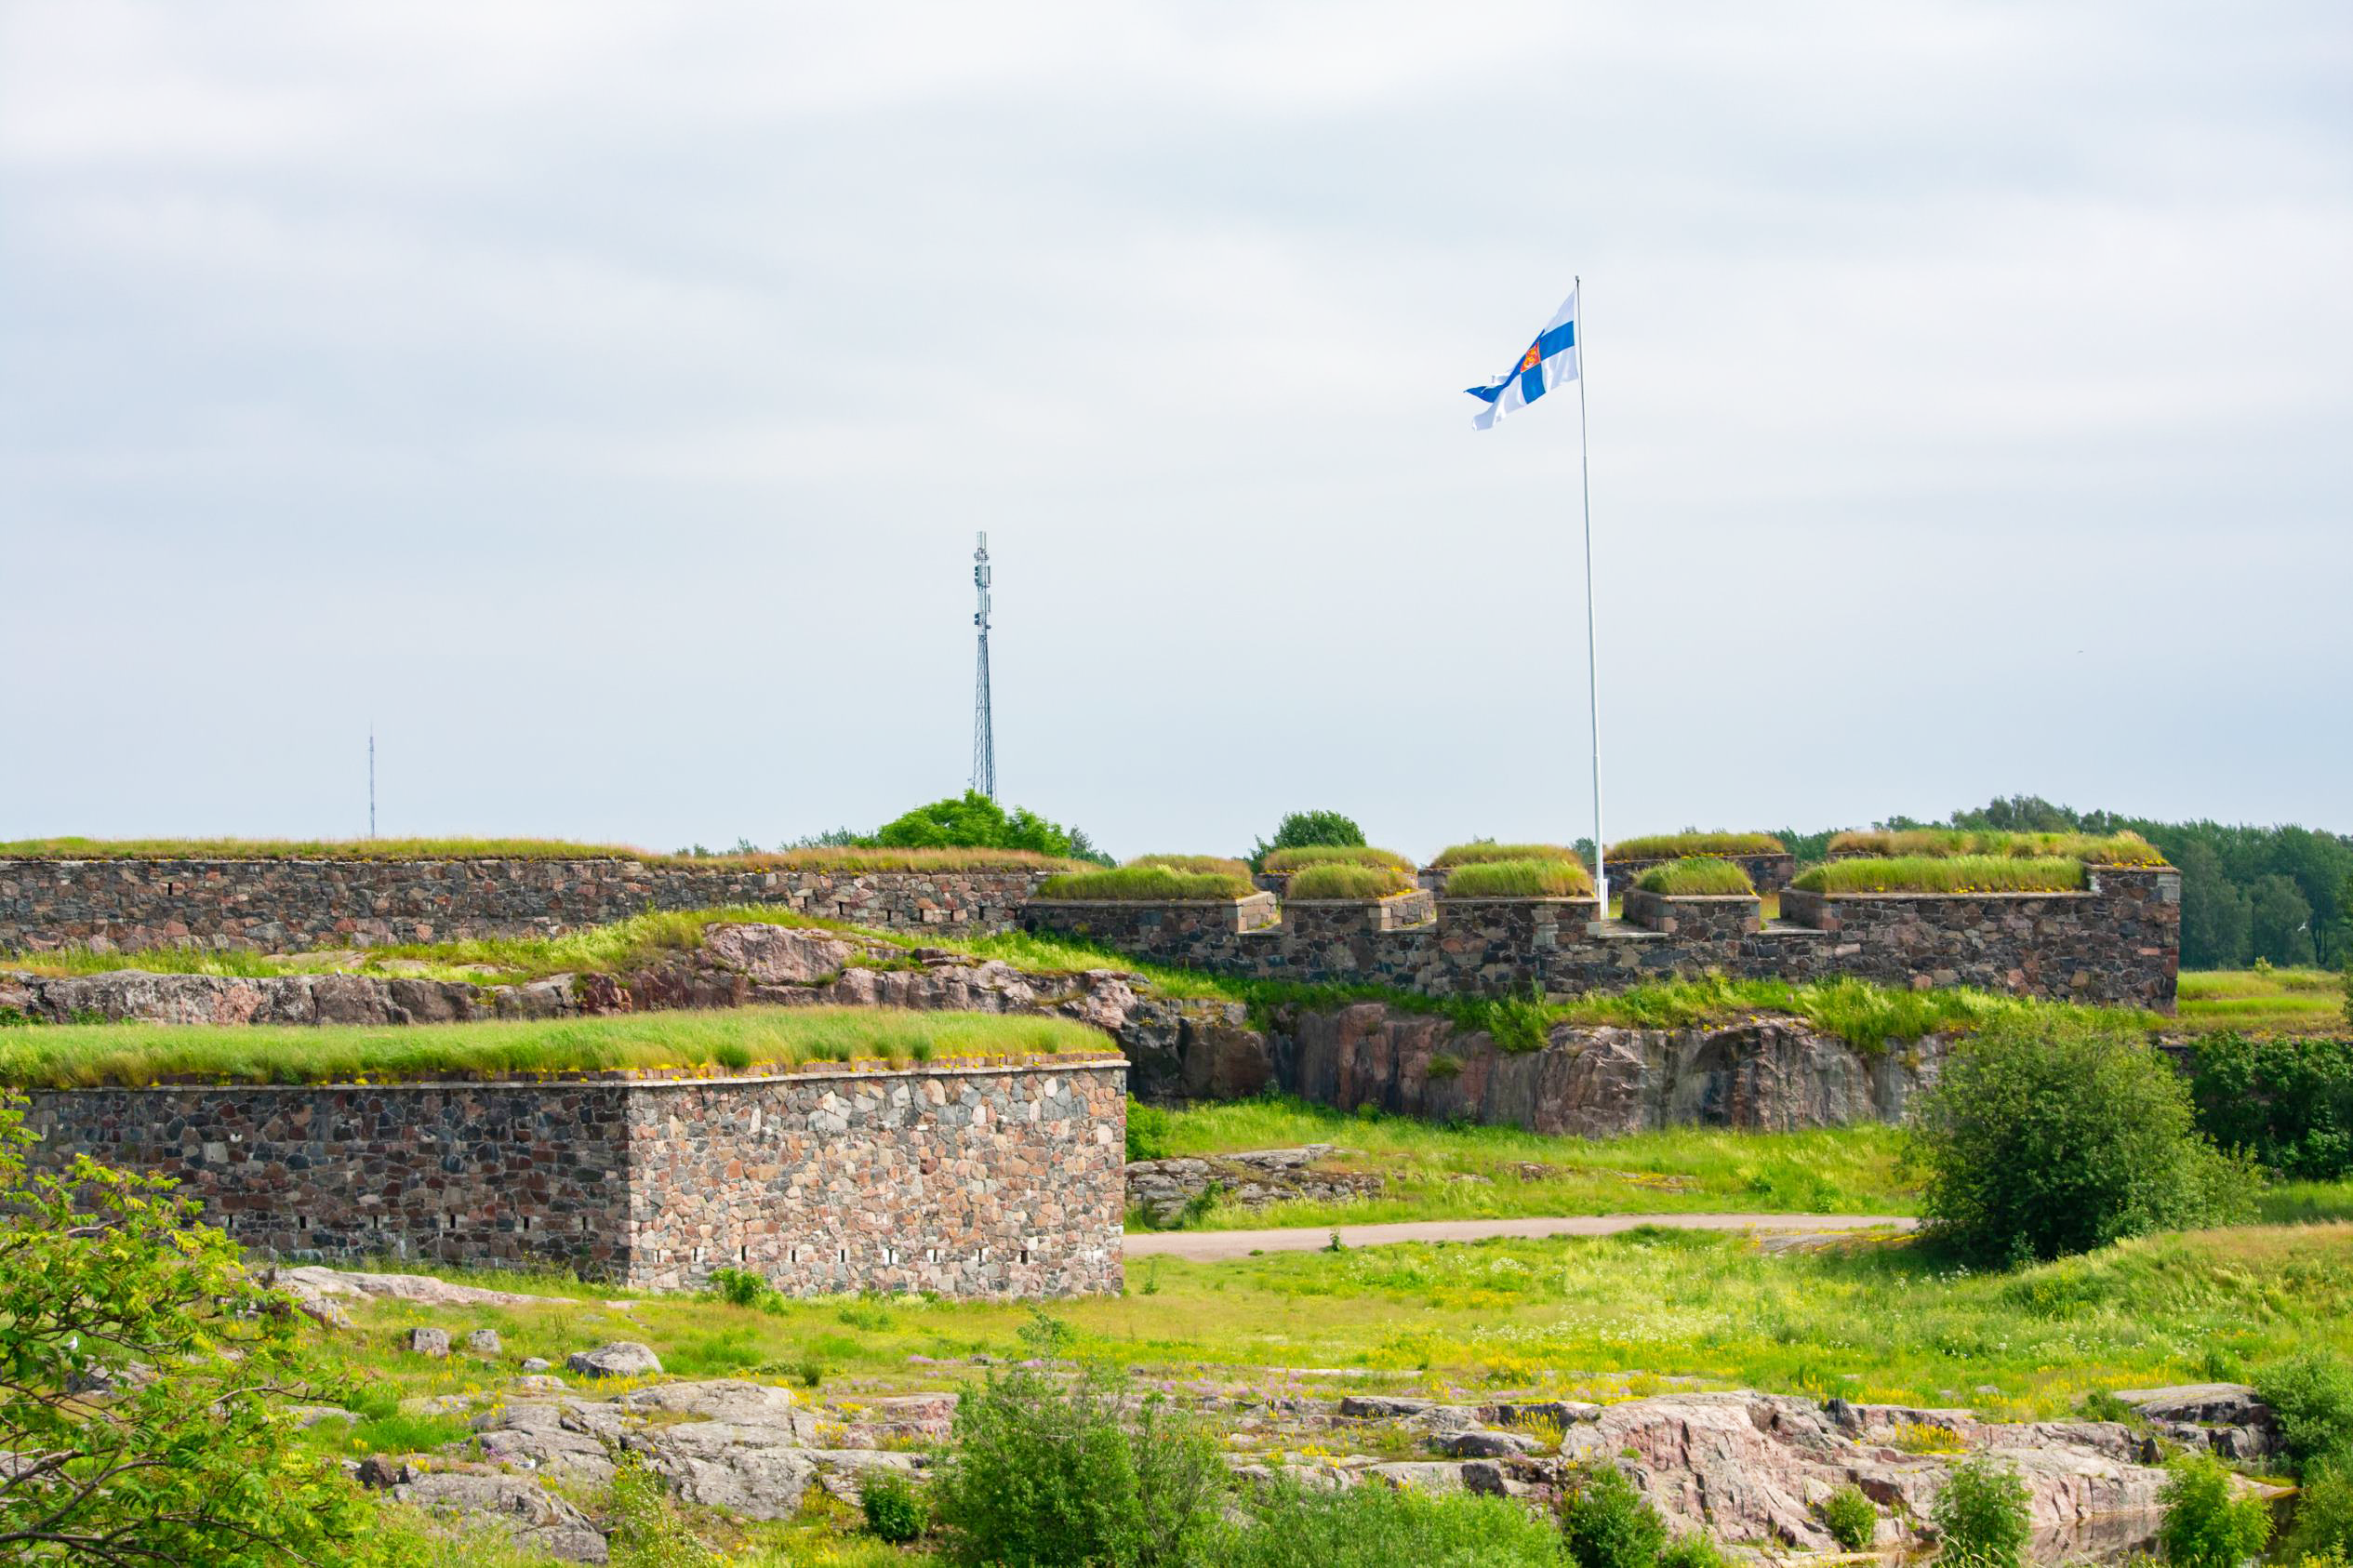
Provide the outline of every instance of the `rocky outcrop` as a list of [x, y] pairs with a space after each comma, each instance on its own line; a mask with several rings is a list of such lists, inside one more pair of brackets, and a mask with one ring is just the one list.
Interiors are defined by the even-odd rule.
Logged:
[[429, 1468], [405, 1461], [362, 1470], [363, 1479], [383, 1486], [392, 1499], [470, 1526], [489, 1525], [499, 1529], [520, 1548], [565, 1561], [601, 1564], [610, 1561], [605, 1538], [578, 1508], [529, 1478], [498, 1472], [482, 1466], [436, 1464]]
[[1179, 1223], [1192, 1207], [1220, 1194], [1254, 1210], [1282, 1200], [1348, 1201], [1379, 1194], [1386, 1183], [1380, 1174], [1315, 1168], [1335, 1153], [1330, 1144], [1314, 1144], [1287, 1149], [1250, 1151], [1203, 1158], [1182, 1157], [1128, 1163], [1125, 1168], [1126, 1203], [1131, 1209], [1140, 1210], [1150, 1224], [1165, 1227]]
[[2210, 1383], [2120, 1391], [2118, 1396], [2162, 1436], [2189, 1447], [2207, 1447], [2227, 1460], [2254, 1460], [2279, 1454], [2282, 1447], [2275, 1415], [2249, 1385], [2226, 1383]]

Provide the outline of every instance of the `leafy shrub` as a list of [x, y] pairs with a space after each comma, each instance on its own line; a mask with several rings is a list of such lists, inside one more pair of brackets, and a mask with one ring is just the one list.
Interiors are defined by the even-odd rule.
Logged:
[[710, 1288], [732, 1306], [773, 1309], [781, 1301], [778, 1294], [766, 1277], [750, 1270], [728, 1268], [714, 1269], [710, 1277]]
[[1441, 1081], [1451, 1080], [1459, 1076], [1462, 1070], [1463, 1064], [1460, 1058], [1451, 1054], [1441, 1052], [1432, 1055], [1427, 1068], [1427, 1075], [1430, 1080]]
[[1605, 1462], [1569, 1466], [1560, 1512], [1564, 1547], [1577, 1568], [1654, 1568], [1667, 1539], [1665, 1527], [1655, 1508], [1615, 1467]]
[[1464, 863], [1449, 871], [1444, 892], [1451, 898], [1519, 897], [1591, 897], [1594, 890], [1590, 873], [1575, 860], [1523, 858]]
[[1913, 856], [1897, 857], [1857, 857], [1834, 860], [1801, 872], [1790, 884], [1801, 891], [1831, 894], [1905, 892], [1951, 894], [2076, 890], [2085, 884], [2085, 870], [2080, 861], [2059, 857], [2012, 858], [1998, 857], [1942, 857]]
[[2340, 1562], [2353, 1551], [2353, 1461], [2320, 1460], [2308, 1465], [2296, 1501], [2292, 1525], [2280, 1554], [2286, 1561], [2309, 1560], [2334, 1554]]
[[1227, 900], [1247, 897], [1256, 890], [1246, 873], [1209, 871], [1187, 872], [1160, 866], [1136, 865], [1087, 872], [1069, 873], [1047, 878], [1035, 896], [1040, 900], [1197, 901]]
[[960, 1563], [1089, 1563], [1123, 1568], [1168, 1568], [1198, 1561], [1217, 1526], [1226, 1476], [1217, 1442], [1155, 1395], [1143, 1401], [1131, 1422], [1122, 1419], [1123, 1382], [1110, 1371], [1090, 1371], [1070, 1385], [1039, 1371], [1018, 1369], [990, 1377], [983, 1389], [962, 1400], [954, 1419], [955, 1446], [945, 1455], [933, 1487], [937, 1513], [949, 1533], [948, 1560]]
[[625, 1455], [617, 1468], [610, 1491], [614, 1524], [610, 1537], [613, 1568], [720, 1568], [722, 1560], [700, 1543], [687, 1528], [660, 1481], [635, 1455]]
[[2223, 1032], [2197, 1042], [2191, 1083], [2200, 1127], [2222, 1146], [2245, 1149], [2267, 1166], [2294, 1179], [2331, 1180], [2353, 1172], [2353, 1041], [2291, 1038], [2260, 1039]]
[[1932, 1518], [1940, 1542], [1940, 1560], [1976, 1568], [2023, 1568], [2029, 1534], [2027, 1488], [2015, 1470], [1981, 1456], [1958, 1464], [1933, 1505]]
[[2128, 831], [2104, 835], [2067, 831], [2029, 831], [1919, 828], [1841, 832], [1830, 840], [1827, 852], [1833, 857], [1853, 856], [1953, 857], [1984, 857], [2020, 858], [2064, 857], [2082, 863], [2127, 866], [2165, 865], [2164, 857], [2138, 834]]
[[2140, 1427], [2144, 1422], [2137, 1408], [2124, 1402], [2110, 1390], [2095, 1389], [2087, 1392], [2075, 1404], [2074, 1413], [2082, 1419], [2089, 1421], [2113, 1423]]
[[1825, 1527], [1835, 1542], [1846, 1551], [1860, 1551], [1869, 1546], [1875, 1537], [1879, 1515], [1877, 1508], [1860, 1487], [1850, 1482], [1837, 1489], [1817, 1507]]
[[1269, 872], [1287, 872], [1324, 864], [1346, 864], [1387, 867], [1409, 873], [1416, 869], [1411, 861], [1392, 851], [1360, 845], [1310, 845], [1275, 850], [1268, 855], [1261, 869]]
[[1289, 812], [1281, 819], [1272, 841], [1258, 840], [1248, 861], [1256, 869], [1263, 869], [1268, 857], [1275, 851], [1310, 846], [1363, 846], [1367, 843], [1362, 830], [1354, 820], [1338, 812], [1327, 811]]
[[1554, 1568], [1561, 1561], [1561, 1538], [1547, 1522], [1516, 1500], [1463, 1495], [1435, 1496], [1414, 1490], [1369, 1483], [1335, 1491], [1311, 1491], [1285, 1476], [1246, 1499], [1244, 1518], [1227, 1529], [1213, 1560], [1222, 1568], [1391, 1568], [1402, 1564], [1424, 1568]]
[[1726, 1568], [1727, 1559], [1713, 1540], [1703, 1532], [1693, 1532], [1676, 1536], [1660, 1551], [1655, 1561], [1657, 1568]]
[[1023, 850], [1049, 856], [1086, 859], [1102, 859], [1083, 832], [1066, 830], [1025, 808], [1017, 808], [1010, 817], [992, 798], [968, 789], [961, 798], [949, 797], [911, 810], [880, 828], [870, 842], [882, 847], [973, 847]]
[[878, 1469], [866, 1472], [859, 1480], [861, 1507], [869, 1533], [888, 1543], [902, 1544], [918, 1538], [926, 1523], [925, 1511], [912, 1483], [896, 1469]]
[[1147, 854], [1124, 862], [1128, 866], [1152, 866], [1187, 873], [1211, 873], [1249, 876], [1249, 869], [1243, 861], [1231, 857], [1203, 855]]
[[1411, 891], [1416, 885], [1409, 875], [1391, 867], [1344, 863], [1325, 863], [1309, 866], [1293, 874], [1285, 891], [1285, 900], [1340, 899], [1377, 899]]
[[1541, 860], [1562, 860], [1583, 864], [1574, 848], [1548, 844], [1498, 844], [1492, 841], [1473, 841], [1445, 848], [1429, 863], [1431, 869], [1450, 870], [1460, 866], [1496, 861], [1535, 859]]
[[2263, 1370], [2253, 1381], [2257, 1395], [2271, 1408], [2277, 1419], [2282, 1445], [2292, 1461], [2303, 1468], [2330, 1462], [2353, 1469], [2353, 1362], [2329, 1350], [2315, 1349]]
[[1641, 836], [1608, 845], [1608, 860], [1670, 859], [1695, 857], [1750, 856], [1787, 853], [1786, 845], [1781, 839], [1770, 833], [1717, 831]]
[[1937, 1083], [1917, 1099], [1905, 1139], [1905, 1163], [1923, 1176], [1922, 1212], [1931, 1236], [1974, 1261], [2006, 1266], [2079, 1253], [2151, 1230], [2192, 1227], [2240, 1217], [2252, 1210], [2253, 1176], [2195, 1131], [2187, 1089], [2166, 1060], [2142, 1041], [2091, 1017], [2024, 1012], [1998, 1015], [1957, 1045]]
[[1167, 1158], [1168, 1140], [1173, 1125], [1169, 1113], [1161, 1108], [1144, 1104], [1131, 1096], [1126, 1099], [1125, 1158], [1131, 1162]]
[[1697, 857], [1675, 859], [1645, 870], [1635, 884], [1644, 891], [1666, 896], [1707, 896], [1754, 895], [1756, 886], [1747, 870], [1736, 862], [1728, 859]]
[[2168, 1464], [2169, 1476], [2159, 1495], [2165, 1509], [2158, 1538], [2163, 1559], [2180, 1568], [2236, 1568], [2259, 1553], [2270, 1536], [2270, 1521], [2267, 1503], [2259, 1495], [2234, 1499], [2231, 1472], [2209, 1452], [2182, 1456]]

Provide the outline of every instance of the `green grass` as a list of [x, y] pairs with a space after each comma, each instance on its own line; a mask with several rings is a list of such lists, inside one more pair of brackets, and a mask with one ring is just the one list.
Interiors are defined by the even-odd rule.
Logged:
[[860, 1008], [754, 1007], [719, 1011], [679, 1011], [573, 1019], [399, 1026], [179, 1026], [143, 1024], [69, 1025], [0, 1030], [0, 1083], [13, 1086], [140, 1085], [166, 1080], [246, 1083], [380, 1082], [448, 1076], [481, 1077], [666, 1069], [739, 1070], [825, 1061], [924, 1061], [1108, 1050], [1103, 1034], [1062, 1018]]
[[[1658, 1390], [1668, 1376], [1817, 1398], [1971, 1407], [1997, 1418], [2062, 1418], [2091, 1390], [2229, 1379], [2308, 1347], [2353, 1353], [2353, 1225], [2253, 1229], [2145, 1238], [2076, 1258], [2004, 1274], [1971, 1274], [1904, 1242], [1770, 1254], [1738, 1235], [1640, 1229], [1616, 1237], [1293, 1253], [1201, 1265], [1165, 1257], [1131, 1264], [1127, 1295], [1051, 1304], [1084, 1352], [1154, 1370], [1226, 1369], [1262, 1384], [1270, 1368], [1304, 1389], [1416, 1389], [1442, 1396], [1504, 1388], [1615, 1400]], [[397, 1351], [398, 1335], [414, 1323], [499, 1328], [510, 1355], [554, 1359], [604, 1338], [641, 1339], [669, 1360], [716, 1338], [780, 1369], [813, 1352], [826, 1363], [827, 1387], [883, 1391], [958, 1385], [981, 1375], [972, 1365], [910, 1365], [909, 1359], [1018, 1358], [1032, 1303], [794, 1299], [767, 1311], [694, 1297], [635, 1297], [625, 1310], [603, 1299], [542, 1308], [429, 1309], [400, 1303], [356, 1303], [357, 1331], [324, 1342], [353, 1373], [411, 1395], [454, 1391], [477, 1373]], [[480, 1273], [457, 1277], [528, 1291], [532, 1284]]]
[[1247, 877], [1251, 874], [1247, 864], [1234, 857], [1202, 855], [1150, 854], [1132, 858], [1124, 864], [1131, 867], [1157, 867], [1175, 871], [1192, 874], [1209, 873]]
[[2083, 861], [2055, 857], [2014, 858], [1998, 856], [1945, 857], [1908, 855], [1889, 857], [1864, 857], [1837, 859], [1798, 874], [1791, 885], [1801, 891], [1832, 894], [1906, 893], [1966, 894], [2075, 890], [2086, 884]]
[[1377, 899], [1415, 890], [1416, 883], [1408, 871], [1384, 865], [1329, 862], [1309, 866], [1294, 873], [1285, 889], [1284, 900], [1343, 899]]
[[1450, 870], [1459, 866], [1490, 862], [1531, 859], [1568, 861], [1582, 865], [1582, 861], [1574, 850], [1566, 846], [1548, 844], [1496, 844], [1486, 840], [1446, 847], [1429, 863], [1429, 869]]
[[1041, 900], [1194, 901], [1228, 900], [1250, 896], [1256, 890], [1247, 872], [1183, 871], [1158, 865], [1130, 865], [1118, 868], [1052, 876], [1043, 884], [1035, 897]]
[[1750, 875], [1735, 860], [1694, 856], [1671, 860], [1646, 870], [1637, 881], [1637, 886], [1643, 891], [1665, 896], [1753, 896], [1756, 890]]
[[1201, 1156], [1313, 1143], [1336, 1146], [1325, 1169], [1378, 1172], [1388, 1182], [1381, 1197], [1344, 1203], [1288, 1202], [1256, 1210], [1220, 1200], [1189, 1228], [1218, 1229], [1544, 1216], [1725, 1211], [1908, 1215], [1917, 1213], [1918, 1192], [1897, 1169], [1898, 1132], [1880, 1124], [1794, 1133], [1748, 1133], [1688, 1127], [1604, 1139], [1549, 1136], [1501, 1126], [1442, 1125], [1403, 1117], [1340, 1111], [1281, 1096], [1167, 1111], [1164, 1147], [1169, 1156]]
[[2178, 1027], [2194, 1033], [2231, 1030], [2253, 1034], [2297, 1035], [2353, 1039], [2353, 1023], [2346, 1018], [2344, 976], [2318, 969], [2277, 968], [2268, 970], [2183, 971], [2178, 977]]
[[1270, 873], [1297, 871], [1310, 867], [1332, 864], [1384, 867], [1410, 874], [1416, 870], [1413, 861], [1389, 850], [1362, 846], [1312, 845], [1271, 851], [1265, 858], [1262, 869]]
[[2037, 832], [1923, 828], [1846, 831], [1833, 837], [1828, 848], [1831, 857], [1995, 857], [2016, 858], [2064, 857], [2093, 865], [2159, 866], [2165, 864], [2161, 855], [2137, 833], [2126, 831], [2106, 836], [2074, 832]]
[[651, 864], [758, 870], [923, 870], [1069, 868], [1078, 863], [1022, 849], [832, 847], [708, 856], [663, 854], [633, 846], [526, 838], [431, 838], [340, 840], [156, 839], [102, 840], [78, 836], [0, 842], [0, 858], [92, 859], [306, 859], [372, 860], [625, 858]]
[[1592, 897], [1594, 889], [1591, 876], [1583, 865], [1572, 859], [1521, 858], [1461, 863], [1449, 871], [1443, 893], [1447, 898], [1499, 897]]
[[1778, 837], [1763, 832], [1692, 832], [1636, 837], [1609, 845], [1605, 856], [1608, 860], [1674, 859], [1695, 857], [1750, 856], [1787, 853], [1786, 846]]

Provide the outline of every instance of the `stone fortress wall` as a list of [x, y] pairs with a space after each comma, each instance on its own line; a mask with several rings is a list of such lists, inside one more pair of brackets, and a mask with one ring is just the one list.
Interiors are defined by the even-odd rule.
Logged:
[[780, 904], [806, 913], [877, 928], [951, 928], [970, 934], [1011, 929], [1018, 908], [1048, 873], [1039, 869], [889, 871], [803, 870], [592, 857], [432, 860], [0, 858], [0, 951], [83, 944], [126, 950], [172, 944], [284, 951], [562, 933], [647, 912], [739, 904]]
[[1597, 900], [1536, 898], [1434, 899], [1434, 914], [1419, 923], [1392, 919], [1415, 895], [1374, 904], [1313, 903], [1281, 906], [1265, 892], [1230, 902], [1180, 904], [1030, 900], [1020, 913], [1025, 928], [1097, 941], [1149, 960], [1240, 976], [1311, 983], [1377, 983], [1435, 995], [1503, 996], [1618, 990], [1642, 982], [1708, 974], [1801, 982], [1849, 977], [1902, 987], [1971, 986], [2019, 995], [2174, 1011], [2179, 951], [2180, 876], [2174, 869], [2092, 866], [2083, 890], [2050, 893], [1939, 895], [1781, 893], [1782, 919], [1764, 923], [1755, 897], [1673, 897], [1637, 893], [1627, 898], [1624, 921], [1601, 921]]
[[887, 1070], [814, 1069], [714, 1079], [610, 1075], [567, 1081], [288, 1085], [226, 1084], [33, 1091], [28, 1117], [36, 1162], [57, 1169], [82, 1152], [113, 1165], [169, 1176], [245, 1248], [281, 1259], [351, 1263], [389, 1256], [471, 1266], [554, 1265], [643, 1290], [698, 1287], [722, 1266], [757, 1271], [788, 1294], [926, 1290], [955, 1296], [1054, 1296], [1120, 1290], [1126, 1064], [1115, 1056]]

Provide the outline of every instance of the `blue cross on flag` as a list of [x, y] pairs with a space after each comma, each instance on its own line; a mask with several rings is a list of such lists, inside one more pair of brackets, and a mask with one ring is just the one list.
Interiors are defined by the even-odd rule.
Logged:
[[1576, 379], [1579, 374], [1575, 330], [1578, 294], [1575, 288], [1547, 326], [1530, 344], [1510, 372], [1496, 378], [1489, 386], [1467, 388], [1467, 393], [1482, 400], [1484, 405], [1474, 417], [1474, 428], [1486, 431], [1507, 414], [1524, 407], [1562, 383]]

